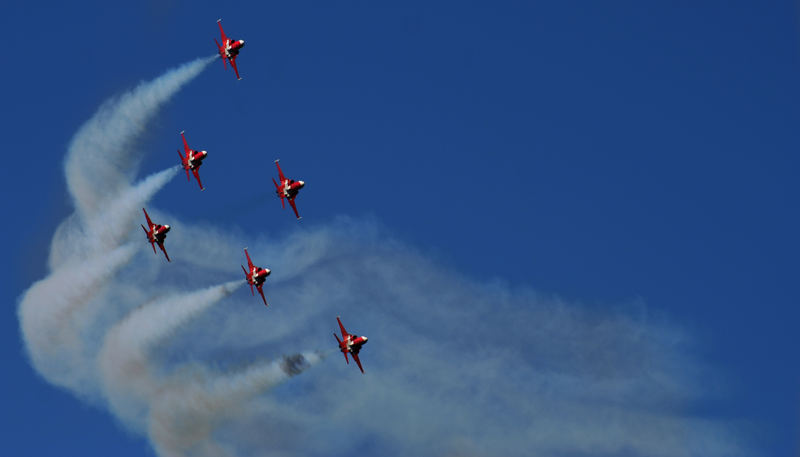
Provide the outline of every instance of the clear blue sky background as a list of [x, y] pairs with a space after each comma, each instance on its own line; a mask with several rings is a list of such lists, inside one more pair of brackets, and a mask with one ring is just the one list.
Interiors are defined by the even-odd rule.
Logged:
[[[639, 299], [694, 337], [699, 359], [726, 377], [719, 397], [702, 406], [717, 416], [743, 421], [762, 455], [794, 455], [799, 452], [800, 374], [797, 337], [800, 213], [798, 209], [800, 38], [797, 2], [406, 2], [390, 8], [368, 2], [146, 2], [11, 2], [0, 16], [6, 44], [3, 78], [3, 238], [7, 250], [0, 277], [6, 310], [1, 321], [4, 453], [11, 455], [151, 455], [148, 443], [119, 429], [110, 415], [53, 388], [35, 374], [23, 355], [15, 309], [18, 295], [44, 274], [49, 240], [56, 225], [72, 210], [65, 188], [62, 161], [70, 138], [102, 101], [185, 61], [215, 53], [216, 19], [221, 16], [228, 35], [248, 42], [238, 61], [242, 82], [216, 63], [178, 94], [151, 126], [140, 147], [150, 151], [142, 172], [161, 170], [176, 160], [177, 133], [184, 128], [191, 143], [211, 152], [202, 172], [205, 194], [178, 179], [157, 196], [156, 203], [185, 219], [230, 222], [248, 230], [289, 231], [296, 223], [272, 195], [273, 158], [281, 157], [285, 173], [309, 182], [297, 202], [305, 223], [324, 222], [342, 214], [373, 217], [391, 232], [479, 282], [497, 278], [598, 307]], [[219, 188], [236, 176], [238, 188]]]

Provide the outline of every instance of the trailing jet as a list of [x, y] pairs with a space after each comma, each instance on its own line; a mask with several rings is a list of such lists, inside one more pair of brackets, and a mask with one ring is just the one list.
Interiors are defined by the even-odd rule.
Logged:
[[225, 68], [227, 68], [226, 63], [226, 59], [229, 61], [235, 72], [237, 79], [241, 80], [238, 71], [235, 60], [244, 44], [244, 40], [231, 40], [226, 36], [221, 24], [221, 19], [217, 19], [221, 34], [222, 45], [215, 39], [215, 41], [218, 47], [219, 53], [223, 61]]
[[254, 295], [253, 286], [255, 285], [264, 302], [265, 306], [269, 306], [264, 296], [262, 288], [267, 276], [271, 273], [271, 269], [258, 267], [253, 264], [248, 254], [247, 247], [244, 251], [246, 255], [248, 264], [248, 269], [242, 268], [246, 276], [246, 279], [251, 289], [251, 294]]
[[170, 230], [170, 225], [164, 225], [154, 224], [149, 217], [145, 209], [143, 207], [143, 211], [147, 221], [148, 228], [142, 227], [146, 234], [148, 241], [151, 243], [154, 253], [156, 253], [155, 246], [156, 242], [159, 247], [164, 253], [167, 260], [170, 261], [169, 257], [164, 247], [164, 242], [167, 234]]
[[294, 201], [300, 189], [305, 185], [304, 181], [296, 181], [285, 177], [279, 165], [279, 158], [275, 162], [279, 174], [280, 184], [273, 179], [272, 179], [275, 186], [277, 195], [281, 198], [282, 206], [285, 209], [285, 203], [284, 199], [288, 200], [298, 220], [301, 219], [296, 208]]
[[207, 157], [207, 151], [197, 151], [190, 148], [184, 135], [185, 131], [182, 131], [181, 134], [183, 141], [185, 156], [178, 150], [182, 165], [186, 172], [187, 177], [187, 181], [190, 181], [189, 171], [191, 170], [195, 177], [200, 187], [201, 191], [204, 189], [200, 179], [198, 170], [201, 165], [203, 160]]
[[343, 353], [347, 363], [349, 364], [349, 362], [347, 354], [350, 353], [357, 364], [363, 375], [364, 372], [358, 354], [362, 347], [368, 340], [367, 336], [359, 336], [347, 333], [339, 317], [337, 315], [337, 319], [342, 335], [341, 341], [334, 331], [333, 334], [337, 341], [341, 352]]

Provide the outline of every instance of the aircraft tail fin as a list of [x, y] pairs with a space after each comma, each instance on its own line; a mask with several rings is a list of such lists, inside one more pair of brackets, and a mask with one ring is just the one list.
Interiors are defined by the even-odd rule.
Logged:
[[179, 149], [178, 151], [177, 151], [181, 160], [182, 165], [185, 170], [187, 177], [187, 181], [190, 181], [191, 178], [190, 178], [188, 162], [181, 153]]
[[219, 53], [221, 58], [222, 58], [224, 68], [227, 69], [227, 64], [224, 51], [222, 47], [219, 43], [216, 38], [214, 40], [218, 48], [218, 53]]

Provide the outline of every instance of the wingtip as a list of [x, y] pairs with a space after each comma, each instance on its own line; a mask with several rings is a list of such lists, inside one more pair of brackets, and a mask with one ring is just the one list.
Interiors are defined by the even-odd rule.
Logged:
[[297, 219], [298, 221], [302, 220], [302, 216], [298, 216]]
[[240, 77], [236, 78], [239, 80], [242, 80], [242, 78]]
[[274, 162], [277, 163], [281, 160], [279, 159], [275, 159]]
[[180, 133], [182, 136], [185, 132], [185, 130], [182, 130]]
[[221, 23], [221, 18], [217, 19], [218, 24], [220, 21]]

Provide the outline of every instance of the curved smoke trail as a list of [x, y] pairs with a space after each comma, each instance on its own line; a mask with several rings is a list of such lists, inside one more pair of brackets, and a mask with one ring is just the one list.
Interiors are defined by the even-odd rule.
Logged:
[[104, 393], [113, 412], [128, 426], [141, 432], [145, 431], [145, 422], [148, 408], [158, 388], [159, 383], [149, 363], [148, 351], [194, 317], [232, 293], [243, 281], [239, 280], [193, 292], [170, 297], [141, 307], [133, 311], [107, 333], [98, 357], [99, 369], [102, 380]]
[[50, 274], [30, 287], [19, 300], [18, 315], [27, 353], [38, 372], [50, 382], [85, 396], [91, 396], [97, 383], [93, 365], [93, 345], [85, 344], [86, 333], [92, 326], [102, 305], [108, 304], [103, 289], [117, 272], [131, 261], [138, 249], [133, 245], [122, 245], [131, 231], [138, 228], [133, 222], [140, 208], [178, 172], [177, 166], [152, 175], [132, 187], [120, 162], [135, 137], [140, 134], [145, 122], [179, 89], [214, 59], [204, 58], [184, 65], [105, 104], [86, 122], [73, 139], [68, 152], [65, 168], [69, 190], [75, 202], [76, 212], [60, 225], [52, 240], [49, 260]]
[[136, 137], [140, 135], [147, 123], [162, 105], [210, 64], [217, 56], [198, 59], [180, 66], [151, 81], [141, 83], [137, 88], [103, 104], [91, 119], [82, 126], [74, 137], [69, 147], [65, 164], [68, 189], [75, 202], [77, 212], [84, 217], [96, 213], [105, 202], [127, 187], [131, 181], [131, 171], [138, 163], [137, 155], [131, 154], [130, 150]]

